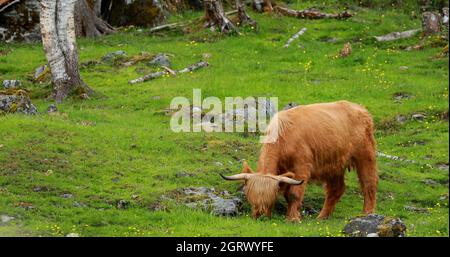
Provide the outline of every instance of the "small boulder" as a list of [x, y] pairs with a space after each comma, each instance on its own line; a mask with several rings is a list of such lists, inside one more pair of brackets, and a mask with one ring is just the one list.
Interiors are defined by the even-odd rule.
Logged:
[[117, 50], [119, 51], [112, 52], [107, 54], [102, 57], [102, 61], [105, 62], [109, 63], [113, 62], [118, 59], [125, 57], [126, 57], [126, 52], [122, 50]]
[[449, 163], [438, 163], [437, 165], [436, 163], [436, 168], [438, 168], [440, 170], [445, 171], [449, 171]]
[[376, 214], [371, 214], [361, 217], [357, 217], [350, 220], [344, 228], [343, 233], [349, 236], [356, 237], [402, 237], [406, 235], [406, 225], [398, 218], [391, 218]]
[[49, 105], [47, 109], [47, 113], [54, 113], [58, 111], [57, 108], [55, 104], [50, 104], [52, 105]]
[[401, 101], [406, 99], [410, 99], [414, 98], [414, 95], [410, 93], [406, 92], [397, 92], [393, 94], [393, 97], [396, 102], [401, 102]]
[[213, 188], [199, 187], [191, 187], [189, 188], [185, 188], [178, 191], [178, 200], [185, 204], [187, 206], [191, 208], [198, 208], [209, 212], [215, 215], [219, 215], [233, 216], [239, 214], [240, 210], [242, 206], [242, 200], [238, 197], [232, 196], [228, 191], [224, 191], [218, 192]]
[[3, 84], [3, 88], [6, 89], [13, 89], [21, 87], [21, 81], [19, 80], [4, 80], [2, 84]]
[[161, 66], [170, 67], [171, 64], [168, 56], [167, 55], [162, 53], [155, 56], [148, 64], [148, 65], [153, 66]]
[[287, 110], [293, 108], [297, 106], [299, 106], [299, 104], [295, 102], [290, 102], [282, 108], [284, 109], [282, 110]]
[[423, 121], [426, 117], [426, 115], [419, 113], [415, 113], [417, 114], [413, 114], [411, 117], [415, 120], [419, 121]]
[[7, 223], [15, 219], [14, 217], [6, 215], [0, 215], [0, 219], [1, 223]]
[[48, 66], [49, 65], [43, 65], [35, 69], [35, 73], [33, 77], [35, 81], [37, 81], [41, 82], [45, 80], [50, 77], [50, 70]]
[[117, 203], [117, 208], [120, 209], [124, 209], [128, 208], [128, 207], [130, 203], [128, 201], [124, 200], [119, 200]]
[[405, 205], [405, 207], [404, 205], [405, 210], [413, 212], [422, 213], [429, 213], [429, 210], [426, 208]]
[[407, 122], [408, 118], [404, 115], [401, 114], [396, 116], [396, 121], [401, 124], [403, 124]]
[[59, 196], [66, 199], [73, 198], [73, 194], [67, 193], [63, 193], [65, 194], [62, 194]]
[[29, 115], [33, 115], [37, 114], [37, 108], [32, 104], [27, 91], [19, 89], [8, 89], [6, 90], [0, 91], [0, 113], [21, 113]]

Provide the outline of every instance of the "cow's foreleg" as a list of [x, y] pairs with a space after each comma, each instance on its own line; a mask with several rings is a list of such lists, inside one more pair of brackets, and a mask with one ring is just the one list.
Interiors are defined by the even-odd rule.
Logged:
[[294, 179], [299, 180], [305, 181], [300, 185], [293, 185], [289, 186], [285, 191], [284, 195], [288, 204], [286, 216], [286, 220], [297, 222], [301, 220], [301, 216], [300, 212], [306, 188], [307, 183], [310, 176], [309, 169], [303, 167], [295, 172], [296, 175]]
[[306, 185], [305, 181], [302, 185], [298, 186], [290, 186], [286, 189], [285, 194], [286, 201], [288, 202], [286, 217], [287, 220], [297, 222], [301, 220], [301, 216], [300, 211], [303, 200], [303, 199], [304, 194]]
[[322, 209], [318, 217], [320, 219], [326, 219], [331, 215], [334, 210], [337, 203], [339, 201], [345, 190], [345, 187], [344, 176], [337, 176], [337, 177], [333, 179], [326, 182], [325, 187], [325, 201]]

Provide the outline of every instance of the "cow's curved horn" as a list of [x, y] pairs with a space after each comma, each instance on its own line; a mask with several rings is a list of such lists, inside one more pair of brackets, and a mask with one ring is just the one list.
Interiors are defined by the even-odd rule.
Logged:
[[238, 174], [230, 176], [225, 176], [221, 174], [220, 175], [223, 179], [228, 180], [246, 180], [253, 174], [245, 173], [241, 173], [239, 174]]
[[305, 181], [303, 180], [297, 180], [284, 176], [277, 176], [276, 178], [280, 183], [283, 182], [281, 183], [286, 183], [292, 185], [300, 185]]

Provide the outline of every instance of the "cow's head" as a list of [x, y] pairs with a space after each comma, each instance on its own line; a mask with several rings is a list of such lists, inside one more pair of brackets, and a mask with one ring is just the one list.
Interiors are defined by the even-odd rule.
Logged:
[[276, 201], [280, 185], [284, 183], [292, 185], [299, 185], [304, 182], [293, 179], [295, 173], [289, 172], [279, 175], [274, 175], [255, 173], [251, 169], [246, 162], [244, 162], [242, 173], [230, 176], [225, 176], [221, 174], [222, 178], [229, 180], [241, 180], [245, 181], [245, 187], [244, 191], [247, 199], [252, 207], [252, 215], [255, 219], [262, 215], [271, 216], [271, 211]]

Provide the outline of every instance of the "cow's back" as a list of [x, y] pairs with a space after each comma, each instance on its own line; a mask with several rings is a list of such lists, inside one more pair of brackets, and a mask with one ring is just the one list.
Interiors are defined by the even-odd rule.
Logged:
[[278, 113], [278, 118], [287, 121], [288, 125], [283, 131], [276, 146], [282, 156], [281, 161], [297, 159], [301, 162], [312, 162], [316, 168], [325, 173], [331, 172], [337, 169], [341, 169], [348, 165], [354, 152], [369, 140], [373, 140], [373, 126], [372, 119], [367, 110], [359, 105], [345, 101], [338, 102], [313, 104], [300, 106], [287, 110]]

